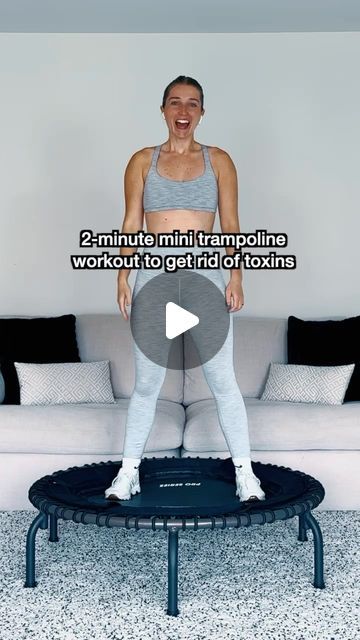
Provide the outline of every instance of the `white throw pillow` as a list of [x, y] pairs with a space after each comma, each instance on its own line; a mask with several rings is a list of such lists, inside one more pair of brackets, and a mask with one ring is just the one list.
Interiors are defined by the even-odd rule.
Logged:
[[14, 362], [19, 380], [21, 405], [40, 405], [78, 403], [115, 403], [110, 377], [109, 361], [93, 362], [47, 363], [46, 364]]
[[342, 404], [355, 364], [336, 366], [326, 366], [304, 365], [271, 363], [269, 374], [261, 400], [274, 400], [326, 404]]

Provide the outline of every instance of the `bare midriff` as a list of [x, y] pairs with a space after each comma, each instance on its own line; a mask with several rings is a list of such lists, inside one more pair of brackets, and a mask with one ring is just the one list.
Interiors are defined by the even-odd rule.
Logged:
[[208, 212], [189, 210], [172, 209], [172, 210], [149, 212], [145, 213], [146, 229], [148, 233], [152, 233], [156, 235], [159, 233], [170, 233], [175, 230], [178, 230], [182, 233], [193, 230], [196, 239], [196, 231], [201, 230], [207, 233], [211, 233], [213, 229], [215, 216], [212, 212]]

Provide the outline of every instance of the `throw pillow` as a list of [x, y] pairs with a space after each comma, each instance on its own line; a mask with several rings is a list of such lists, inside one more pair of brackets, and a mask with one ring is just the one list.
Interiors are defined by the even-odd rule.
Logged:
[[344, 402], [360, 400], [360, 316], [351, 317], [341, 320], [329, 320], [321, 321], [303, 320], [293, 316], [289, 316], [288, 321], [287, 346], [289, 364], [322, 365], [331, 366], [355, 363], [355, 367], [345, 395]]
[[301, 365], [294, 365], [275, 363], [271, 363], [269, 375], [266, 384], [261, 400], [273, 400], [325, 404], [342, 404], [348, 384], [355, 366], [354, 364], [349, 365], [328, 367]]
[[101, 361], [97, 362], [65, 363], [37, 364], [14, 362], [20, 385], [20, 399], [22, 405], [40, 405], [76, 403], [115, 403], [110, 378], [109, 361]]
[[19, 383], [13, 361], [33, 363], [68, 362], [80, 362], [76, 336], [76, 317], [71, 314], [56, 317], [14, 318], [0, 318], [0, 368], [4, 379], [5, 387], [4, 404], [19, 404], [20, 400]]

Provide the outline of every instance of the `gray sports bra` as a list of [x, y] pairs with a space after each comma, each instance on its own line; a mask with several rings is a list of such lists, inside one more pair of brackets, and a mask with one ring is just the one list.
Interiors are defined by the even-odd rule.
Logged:
[[161, 145], [157, 145], [154, 150], [151, 165], [145, 180], [143, 196], [143, 204], [144, 212], [178, 209], [186, 209], [212, 212], [216, 213], [218, 202], [218, 187], [217, 180], [210, 161], [207, 146], [201, 145], [203, 153], [205, 169], [203, 174], [196, 178], [188, 180], [173, 180], [160, 175], [157, 170], [157, 163], [160, 151]]

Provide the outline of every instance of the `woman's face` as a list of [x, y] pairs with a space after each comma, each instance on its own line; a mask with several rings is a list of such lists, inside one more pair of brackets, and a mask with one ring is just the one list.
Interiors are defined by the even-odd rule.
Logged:
[[[201, 109], [200, 93], [198, 89], [191, 85], [179, 84], [172, 87], [167, 97], [164, 109], [161, 106], [161, 110], [165, 117], [169, 130], [177, 136], [186, 137], [192, 135], [201, 117], [205, 111]], [[180, 120], [187, 121], [188, 124], [177, 122]]]

